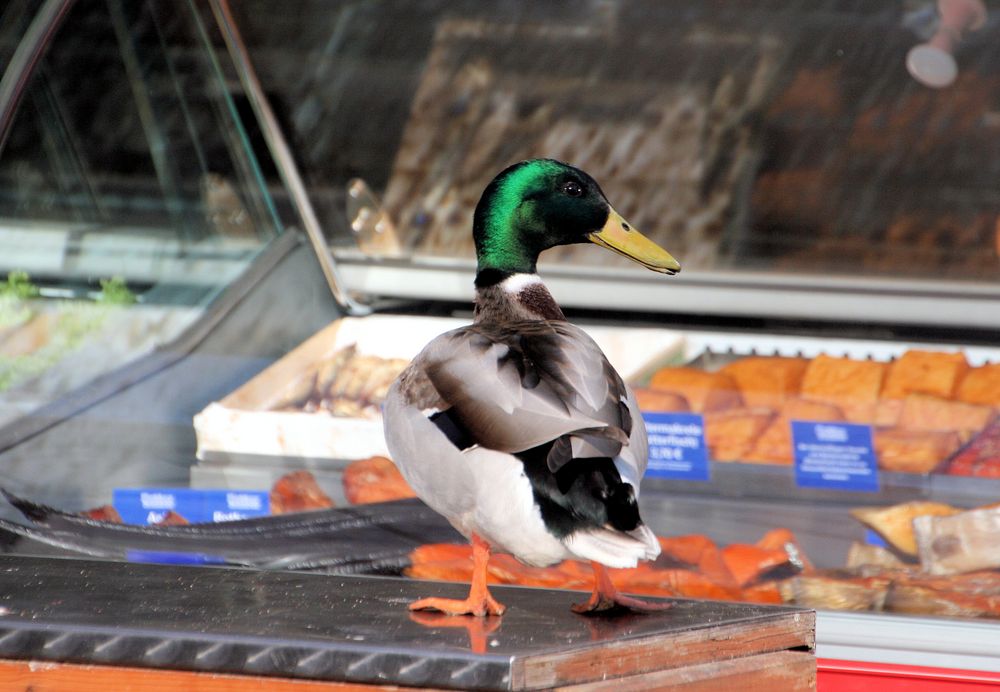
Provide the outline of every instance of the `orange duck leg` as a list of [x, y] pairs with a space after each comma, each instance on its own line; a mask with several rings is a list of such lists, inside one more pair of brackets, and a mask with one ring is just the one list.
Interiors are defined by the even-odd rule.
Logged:
[[600, 563], [592, 562], [595, 578], [594, 590], [587, 602], [572, 605], [572, 611], [581, 614], [602, 612], [618, 607], [641, 612], [650, 612], [666, 610], [672, 607], [672, 602], [651, 602], [621, 594], [612, 582], [606, 567]]
[[507, 608], [495, 600], [490, 594], [487, 587], [487, 567], [490, 555], [489, 545], [475, 533], [472, 537], [473, 553], [473, 571], [469, 596], [463, 600], [430, 597], [418, 600], [409, 605], [410, 610], [434, 609], [452, 615], [472, 615], [476, 616], [501, 615]]

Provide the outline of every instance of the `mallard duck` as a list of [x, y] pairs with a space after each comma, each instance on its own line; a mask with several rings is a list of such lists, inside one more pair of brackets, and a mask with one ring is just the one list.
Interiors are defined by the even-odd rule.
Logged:
[[532, 159], [508, 167], [487, 186], [474, 212], [473, 232], [477, 256], [474, 324], [442, 334], [430, 342], [401, 374], [389, 391], [383, 408], [386, 440], [393, 459], [416, 494], [473, 542], [474, 574], [468, 599], [425, 598], [410, 604], [410, 609], [436, 609], [450, 614], [499, 615], [506, 609], [487, 591], [486, 570], [491, 551], [508, 552], [530, 566], [547, 566], [568, 558], [592, 562], [596, 584], [589, 600], [572, 608], [580, 613], [622, 606], [635, 609], [660, 608], [616, 592], [605, 567], [627, 568], [657, 557], [661, 548], [653, 532], [641, 521], [637, 505], [639, 484], [647, 463], [647, 435], [634, 395], [590, 336], [569, 322], [537, 274], [536, 263], [540, 252], [559, 245], [593, 242], [665, 275], [680, 271], [678, 261], [627, 223], [610, 205], [597, 183], [581, 169], [550, 159]]

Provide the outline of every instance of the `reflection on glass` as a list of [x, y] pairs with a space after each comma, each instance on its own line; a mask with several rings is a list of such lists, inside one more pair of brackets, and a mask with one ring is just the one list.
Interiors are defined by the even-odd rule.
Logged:
[[[263, 2], [241, 3], [240, 18], [257, 51], [273, 56], [263, 71], [301, 141], [317, 199], [328, 199], [358, 175], [382, 198], [405, 250], [416, 255], [471, 258], [471, 214], [479, 193], [495, 172], [514, 161], [541, 155], [564, 159], [592, 173], [624, 215], [682, 259], [687, 275], [708, 270], [811, 273], [817, 275], [911, 277], [919, 279], [994, 280], [999, 277], [997, 180], [1000, 67], [995, 11], [955, 49], [958, 71], [953, 85], [931, 90], [906, 71], [906, 53], [928, 37], [914, 32], [914, 4], [765, 2], [668, 3], [611, 1], [588, 3], [515, 3], [516, 13], [477, 3], [414, 6], [358, 2], [314, 9], [309, 31], [278, 20]], [[608, 262], [605, 256], [574, 246], [552, 254], [547, 261], [570, 265]], [[921, 10], [929, 26], [944, 26], [951, 3], [930, 3]], [[342, 244], [353, 245], [339, 206]]]
[[[174, 338], [228, 282], [235, 278], [282, 227], [202, 19], [192, 2], [155, 1], [141, 2], [82, 0], [76, 2], [33, 74], [0, 157], [0, 424]], [[24, 0], [11, 3], [2, 11], [5, 29], [0, 29], [0, 55], [11, 55], [38, 5]]]

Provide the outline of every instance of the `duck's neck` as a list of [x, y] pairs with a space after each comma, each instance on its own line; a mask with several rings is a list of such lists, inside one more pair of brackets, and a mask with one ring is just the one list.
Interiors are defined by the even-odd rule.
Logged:
[[505, 275], [491, 275], [481, 271], [476, 280], [475, 322], [500, 323], [527, 320], [564, 320], [565, 316], [554, 299], [537, 274], [531, 273], [517, 273]]

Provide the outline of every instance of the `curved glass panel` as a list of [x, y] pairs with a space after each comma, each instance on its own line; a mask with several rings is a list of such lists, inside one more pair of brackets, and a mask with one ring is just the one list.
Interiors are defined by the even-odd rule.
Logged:
[[[281, 229], [281, 223], [201, 14], [192, 2], [155, 1], [143, 2], [79, 0], [73, 6], [30, 79], [0, 157], [0, 410], [1, 423], [176, 337]], [[4, 7], [0, 53], [10, 58], [38, 3], [15, 1]]]
[[[275, 99], [285, 104], [290, 125], [302, 143], [301, 160], [312, 173], [316, 198], [334, 201], [328, 218], [343, 223], [340, 196], [351, 177], [360, 176], [383, 201], [405, 254], [471, 258], [470, 215], [481, 191], [495, 172], [515, 161], [540, 155], [563, 159], [594, 174], [619, 212], [681, 259], [686, 275], [704, 272], [765, 272], [991, 282], [1000, 277], [997, 90], [1000, 74], [999, 9], [942, 20], [934, 2], [870, 3], [807, 3], [783, 1], [746, 4], [735, 2], [664, 3], [640, 2], [512, 3], [501, 8], [475, 3], [342, 3], [313, 8], [309, 27], [281, 16], [266, 2], [239, 2], [238, 13]], [[589, 247], [572, 247], [549, 254], [549, 263], [595, 265], [619, 262]], [[914, 63], [913, 49], [937, 45], [953, 34], [940, 58], [956, 71], [934, 83], [936, 64]]]

